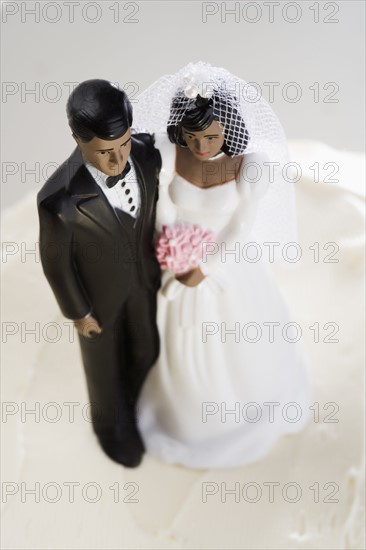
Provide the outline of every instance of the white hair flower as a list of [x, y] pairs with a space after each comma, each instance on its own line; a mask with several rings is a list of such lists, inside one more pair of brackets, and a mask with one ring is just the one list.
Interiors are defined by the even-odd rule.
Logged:
[[198, 95], [208, 99], [212, 97], [213, 93], [214, 85], [212, 81], [204, 64], [197, 64], [196, 65], [190, 64], [189, 68], [190, 70], [184, 75], [183, 80], [185, 86], [184, 91], [185, 96], [191, 99], [196, 99]]

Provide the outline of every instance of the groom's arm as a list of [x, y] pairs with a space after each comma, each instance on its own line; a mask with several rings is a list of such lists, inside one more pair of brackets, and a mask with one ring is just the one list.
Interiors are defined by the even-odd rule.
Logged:
[[43, 201], [38, 206], [39, 219], [40, 223], [40, 253], [43, 270], [46, 277], [52, 289], [59, 306], [64, 316], [71, 319], [76, 320], [85, 318], [92, 310], [92, 306], [80, 281], [74, 261], [74, 248], [73, 235], [67, 222], [52, 208]]

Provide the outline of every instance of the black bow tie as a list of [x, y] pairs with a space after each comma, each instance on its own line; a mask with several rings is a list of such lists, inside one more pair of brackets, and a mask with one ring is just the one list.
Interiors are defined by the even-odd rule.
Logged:
[[130, 164], [128, 161], [123, 171], [119, 175], [113, 176], [109, 176], [106, 180], [106, 184], [108, 188], [112, 188], [113, 186], [117, 184], [117, 182], [125, 178], [126, 176], [129, 172], [131, 168]]

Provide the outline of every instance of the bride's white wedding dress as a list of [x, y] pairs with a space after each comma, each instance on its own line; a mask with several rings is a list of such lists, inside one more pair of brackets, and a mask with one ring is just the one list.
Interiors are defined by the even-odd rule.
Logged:
[[[290, 314], [268, 267], [263, 261], [250, 262], [242, 252], [244, 244], [251, 240], [248, 227], [239, 224], [236, 230], [230, 234], [231, 242], [240, 247], [240, 259], [234, 254], [210, 256], [201, 269], [208, 274], [198, 286], [191, 288], [179, 283], [168, 270], [163, 274], [162, 287], [158, 295], [158, 322], [161, 346], [160, 357], [149, 373], [141, 392], [138, 404], [138, 423], [147, 451], [167, 462], [202, 468], [239, 466], [259, 459], [265, 455], [282, 434], [295, 433], [303, 428], [309, 415], [310, 395], [308, 376], [303, 354], [292, 326]], [[194, 223], [211, 230], [217, 235], [223, 235], [239, 208], [242, 219], [251, 217], [255, 203], [253, 187], [246, 183], [233, 181], [206, 189], [199, 188], [173, 172], [168, 194], [176, 207], [177, 221]], [[163, 165], [172, 164], [164, 152]], [[175, 155], [175, 150], [168, 147], [169, 155]], [[264, 184], [256, 184], [256, 193]]]

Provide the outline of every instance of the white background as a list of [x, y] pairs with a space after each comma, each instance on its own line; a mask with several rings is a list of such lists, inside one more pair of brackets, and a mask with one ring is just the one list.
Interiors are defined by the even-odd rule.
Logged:
[[[289, 139], [313, 139], [347, 151], [362, 150], [364, 146], [364, 5], [362, 1], [318, 2], [309, 1], [253, 2], [147, 1], [127, 2], [2, 2], [2, 101], [1, 105], [2, 169], [2, 208], [10, 206], [30, 191], [40, 187], [57, 165], [67, 158], [74, 146], [66, 120], [65, 106], [71, 86], [88, 78], [104, 78], [120, 83], [132, 98], [162, 74], [174, 72], [191, 61], [203, 60], [224, 67], [245, 80], [258, 84], [280, 118]], [[270, 97], [270, 85], [264, 83], [274, 83], [274, 97]], [[302, 94], [298, 101], [292, 101], [298, 93]]]

